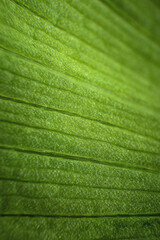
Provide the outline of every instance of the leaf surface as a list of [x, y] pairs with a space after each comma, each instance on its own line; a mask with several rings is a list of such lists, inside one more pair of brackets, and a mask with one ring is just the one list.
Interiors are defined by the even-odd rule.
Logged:
[[0, 234], [2, 240], [62, 239], [66, 240], [119, 239], [159, 239], [160, 235], [160, 83], [160, 8], [158, 0], [144, 0], [140, 1], [116, 0], [53, 0], [0, 0], [0, 142], [0, 221], [1, 225]]

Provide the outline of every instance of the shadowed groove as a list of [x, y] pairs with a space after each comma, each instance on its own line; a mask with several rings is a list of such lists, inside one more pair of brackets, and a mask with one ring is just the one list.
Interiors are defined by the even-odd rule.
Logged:
[[[156, 193], [160, 193], [160, 191], [156, 190], [144, 189], [129, 188], [131, 189], [123, 188], [108, 187], [94, 186], [87, 186], [82, 184], [78, 184], [78, 185], [74, 183], [75, 184], [63, 183], [58, 183], [50, 181], [41, 181], [27, 180], [20, 178], [15, 178], [17, 179], [11, 178], [0, 177], [0, 181], [11, 181], [15, 182], [26, 183], [31, 184], [29, 183], [38, 184], [56, 185], [63, 186], [67, 186], [71, 187], [76, 186], [78, 188], [83, 188], [88, 189], [86, 188], [93, 189], [99, 189], [106, 190], [129, 191], [133, 192]], [[95, 198], [95, 201], [97, 199], [99, 198]], [[92, 199], [93, 201], [94, 199], [94, 198]], [[1, 164], [0, 166], [2, 167]], [[22, 169], [24, 169], [23, 167]], [[2, 194], [1, 196], [3, 196]], [[79, 197], [78, 199], [80, 199]], [[103, 198], [102, 200], [104, 200]]]
[[102, 216], [94, 215], [89, 216], [87, 215], [37, 215], [21, 214], [0, 214], [0, 217], [10, 217], [8, 216], [13, 217], [38, 217], [59, 218], [122, 218], [135, 217], [133, 218], [140, 217], [160, 217], [160, 213], [152, 214], [153, 213], [149, 213], [147, 214], [132, 214], [134, 215], [126, 214], [109, 215], [100, 215]]
[[[126, 147], [124, 147], [118, 144], [115, 144], [111, 142], [107, 141], [94, 138], [87, 137], [78, 135], [72, 133], [72, 134], [64, 132], [65, 131], [60, 131], [55, 129], [47, 128], [42, 126], [38, 126], [28, 125], [24, 123], [16, 122], [17, 121], [2, 120], [0, 118], [0, 122], [12, 124], [22, 126], [33, 129], [44, 130], [49, 132], [53, 132], [68, 136], [78, 138], [84, 140], [89, 140], [97, 142], [100, 142], [112, 145], [119, 148], [127, 150], [132, 151], [139, 153], [144, 153], [159, 156], [159, 153], [155, 152], [148, 151], [144, 150], [140, 150]], [[93, 122], [93, 119], [92, 120]]]
[[93, 164], [97, 164], [110, 166], [120, 168], [124, 168], [139, 171], [144, 171], [153, 173], [157, 173], [158, 175], [159, 171], [156, 169], [151, 169], [144, 167], [140, 167], [136, 166], [128, 165], [124, 163], [113, 162], [109, 161], [100, 161], [97, 159], [92, 158], [90, 157], [86, 157], [74, 155], [62, 154], [57, 152], [41, 151], [29, 149], [24, 149], [18, 148], [14, 146], [1, 145], [0, 148], [1, 149], [14, 150], [20, 152], [25, 152], [31, 154], [36, 154], [44, 156], [59, 157], [65, 159], [69, 159], [77, 161], [88, 162]]
[[66, 115], [72, 116], [79, 117], [83, 119], [94, 121], [104, 125], [107, 126], [113, 127], [127, 131], [131, 133], [146, 137], [154, 140], [155, 141], [159, 142], [159, 140], [150, 136], [139, 133], [136, 131], [131, 130], [126, 128], [115, 125], [105, 121], [101, 121], [97, 119], [86, 117], [78, 114], [63, 110], [58, 109], [45, 106], [40, 105], [38, 104], [26, 102], [27, 101], [12, 98], [1, 95], [0, 98], [1, 99], [12, 101], [17, 103], [24, 104], [39, 108], [46, 109], [44, 110], [59, 112]]

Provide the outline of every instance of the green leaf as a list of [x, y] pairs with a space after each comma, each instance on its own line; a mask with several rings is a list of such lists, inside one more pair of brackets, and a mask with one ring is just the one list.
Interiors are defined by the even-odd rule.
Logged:
[[87, 0], [0, 0], [0, 142], [0, 239], [5, 240], [46, 240], [91, 240], [142, 239], [158, 240], [160, 236], [160, 28], [160, 6], [158, 0]]

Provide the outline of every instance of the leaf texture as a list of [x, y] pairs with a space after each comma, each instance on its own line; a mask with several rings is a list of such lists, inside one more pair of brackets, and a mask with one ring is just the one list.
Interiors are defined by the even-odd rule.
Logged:
[[0, 239], [5, 240], [33, 240], [37, 239], [56, 240], [60, 239], [69, 240], [91, 240], [142, 239], [158, 240], [160, 236], [160, 32], [159, 28], [160, 20], [160, 5], [158, 0], [113, 0], [45, 0], [0, 0], [0, 138]]

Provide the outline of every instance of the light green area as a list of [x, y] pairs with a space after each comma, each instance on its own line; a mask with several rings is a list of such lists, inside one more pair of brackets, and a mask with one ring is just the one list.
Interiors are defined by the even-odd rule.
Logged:
[[160, 29], [160, 4], [158, 0], [29, 0], [0, 0], [0, 7], [0, 226], [0, 239], [5, 240], [59, 240], [91, 240], [142, 239], [156, 240], [160, 239]]

